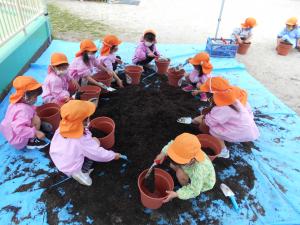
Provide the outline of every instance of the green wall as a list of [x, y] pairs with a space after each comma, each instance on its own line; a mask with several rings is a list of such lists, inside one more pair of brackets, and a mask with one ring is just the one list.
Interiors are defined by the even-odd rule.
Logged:
[[50, 38], [50, 34], [48, 30], [48, 24], [47, 17], [40, 17], [29, 25], [26, 29], [26, 35], [22, 32], [21, 32], [3, 46], [0, 49], [0, 94], [4, 91], [14, 78], [15, 76], [19, 74], [22, 69], [28, 64], [33, 57], [38, 51]]

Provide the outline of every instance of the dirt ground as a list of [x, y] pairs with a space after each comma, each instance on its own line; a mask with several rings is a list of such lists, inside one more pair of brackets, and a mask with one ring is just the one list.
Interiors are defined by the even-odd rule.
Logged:
[[[189, 94], [184, 92], [180, 89], [169, 86], [166, 82], [166, 78], [154, 76], [139, 86], [129, 86], [115, 94], [102, 97], [96, 112], [92, 117], [108, 116], [116, 122], [116, 143], [113, 149], [128, 156], [129, 162], [121, 160], [107, 163], [95, 163], [95, 169], [92, 174], [93, 185], [87, 188], [72, 179], [58, 186], [43, 193], [41, 200], [46, 203], [49, 224], [58, 224], [58, 212], [57, 207], [63, 207], [70, 201], [74, 215], [71, 222], [79, 221], [85, 225], [87, 216], [92, 219], [95, 224], [120, 224], [125, 225], [158, 224], [162, 217], [170, 224], [180, 224], [178, 216], [186, 211], [197, 224], [220, 224], [219, 220], [206, 209], [214, 205], [214, 201], [221, 200], [230, 205], [230, 201], [220, 192], [219, 185], [223, 182], [232, 188], [236, 196], [238, 204], [242, 204], [242, 200], [246, 199], [249, 204], [257, 209], [260, 214], [264, 215], [264, 209], [249, 192], [253, 188], [255, 180], [254, 173], [251, 167], [244, 158], [246, 154], [251, 154], [251, 147], [258, 149], [252, 143], [235, 145], [227, 145], [232, 152], [230, 159], [217, 159], [213, 162], [217, 175], [217, 183], [213, 189], [201, 195], [194, 201], [182, 201], [177, 199], [152, 212], [144, 208], [139, 200], [140, 196], [137, 184], [137, 178], [140, 173], [151, 165], [155, 157], [161, 150], [163, 146], [183, 132], [189, 132], [195, 134], [200, 133], [196, 127], [176, 123], [176, 119], [182, 116], [196, 116], [197, 108], [204, 105]], [[61, 175], [56, 173], [50, 176], [41, 186], [49, 186], [61, 179]], [[235, 173], [227, 176], [221, 176], [223, 171], [232, 167], [235, 169]], [[169, 168], [168, 160], [161, 167], [168, 171], [175, 177]], [[178, 184], [175, 179], [175, 189], [179, 188]], [[190, 224], [189, 218], [183, 224]], [[254, 221], [255, 217], [248, 219]], [[149, 87], [144, 87], [151, 83]]]
[[[162, 43], [205, 43], [208, 37], [214, 37], [221, 3], [219, 0], [141, 0], [138, 5], [115, 4], [108, 4], [96, 2], [82, 2], [74, 0], [47, 0], [81, 18], [82, 18], [101, 22], [113, 28], [115, 34], [119, 36], [124, 41], [137, 42], [144, 29], [151, 28], [156, 30], [158, 34], [158, 41]], [[299, 13], [300, 5], [300, 0], [255, 0], [251, 1], [239, 0], [225, 1], [225, 4], [219, 34], [225, 38], [230, 36], [232, 29], [238, 26], [246, 17], [251, 16], [255, 17], [258, 21], [258, 25], [254, 30], [253, 43], [249, 52], [246, 56], [237, 56], [238, 60], [245, 64], [249, 72], [269, 89], [274, 94], [299, 114], [300, 114], [300, 93], [298, 90], [300, 83], [299, 73], [300, 69], [300, 53], [294, 50], [291, 54], [285, 57], [277, 55], [275, 51], [275, 41], [277, 33], [282, 29], [287, 18], [294, 16], [300, 17]], [[71, 33], [71, 38], [75, 35]]]

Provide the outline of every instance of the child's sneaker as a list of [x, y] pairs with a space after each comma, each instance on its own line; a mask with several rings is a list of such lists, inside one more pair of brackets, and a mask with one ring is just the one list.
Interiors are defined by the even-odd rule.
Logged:
[[84, 173], [80, 170], [81, 171], [72, 174], [72, 178], [73, 178], [81, 184], [83, 185], [90, 186], [92, 185], [92, 180], [89, 175], [91, 171], [87, 172], [89, 173]]
[[32, 138], [30, 139], [29, 140], [27, 145], [27, 149], [42, 149], [50, 144], [45, 141], [37, 138]]
[[221, 153], [216, 157], [222, 158], [226, 158], [226, 159], [230, 157], [230, 153], [228, 149], [225, 147], [221, 150]]
[[182, 90], [186, 92], [190, 92], [194, 90], [194, 87], [191, 85], [187, 85], [187, 86], [182, 88]]

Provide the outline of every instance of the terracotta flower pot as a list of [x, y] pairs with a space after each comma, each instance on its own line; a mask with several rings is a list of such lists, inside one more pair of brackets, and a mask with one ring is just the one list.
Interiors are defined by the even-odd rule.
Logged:
[[238, 51], [237, 50], [238, 54], [245, 55], [247, 52], [251, 44], [252, 43], [241, 43], [243, 44], [239, 44]]
[[74, 83], [70, 81], [68, 84], [68, 90], [70, 94], [70, 96], [74, 95], [77, 90], [76, 86], [73, 84]]
[[157, 67], [157, 73], [163, 75], [164, 73], [165, 75], [167, 71], [170, 64], [170, 59], [155, 59], [155, 63]]
[[132, 79], [127, 79], [127, 83], [135, 85], [139, 84], [140, 82], [141, 75], [143, 71], [143, 67], [141, 66], [133, 65], [129, 65], [125, 67], [125, 72], [126, 76], [128, 76]]
[[102, 147], [106, 149], [109, 149], [113, 147], [115, 143], [115, 124], [113, 120], [111, 118], [107, 117], [97, 117], [91, 121], [89, 127], [92, 130], [94, 128], [106, 134], [106, 136], [98, 138]]
[[79, 91], [80, 93], [80, 99], [83, 100], [90, 101], [95, 100], [95, 97], [98, 101], [101, 92], [101, 88], [100, 87], [91, 85], [86, 85], [88, 86], [84, 86], [80, 87]]
[[218, 140], [218, 139], [210, 135], [206, 134], [198, 134], [197, 137], [199, 140], [201, 144], [201, 148], [207, 148], [211, 149], [214, 153], [210, 155], [211, 154], [207, 154], [211, 161], [213, 161], [220, 153], [222, 149], [221, 143]]
[[291, 44], [284, 42], [280, 42], [277, 47], [276, 49], [278, 54], [284, 56], [288, 55], [289, 52], [292, 48], [292, 44]]
[[[107, 86], [110, 87], [113, 79], [113, 76], [108, 74], [109, 73], [103, 72], [105, 71], [101, 71], [92, 76], [97, 82], [101, 82]], [[105, 90], [101, 90], [106, 93], [107, 91]]]
[[139, 175], [138, 180], [138, 187], [140, 192], [140, 196], [141, 202], [144, 206], [144, 207], [152, 209], [157, 209], [161, 207], [163, 203], [162, 201], [166, 195], [166, 190], [172, 191], [174, 187], [174, 182], [170, 174], [163, 170], [158, 168], [155, 168], [154, 174], [155, 178], [155, 189], [154, 193], [149, 192], [145, 187], [144, 184], [144, 178], [148, 170], [148, 169], [145, 170]]
[[48, 103], [39, 107], [38, 106], [36, 111], [41, 120], [41, 129], [46, 132], [55, 132], [59, 125], [61, 119], [60, 114], [60, 108], [57, 104], [53, 103]]
[[170, 68], [170, 70], [169, 68], [167, 72], [168, 78], [168, 84], [175, 87], [178, 87], [178, 82], [183, 76], [185, 72], [185, 70], [183, 69], [177, 70], [174, 68]]

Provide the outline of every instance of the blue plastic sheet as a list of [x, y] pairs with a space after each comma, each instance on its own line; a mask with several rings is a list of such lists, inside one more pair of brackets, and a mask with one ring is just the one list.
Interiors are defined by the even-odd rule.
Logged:
[[[256, 178], [254, 187], [248, 194], [254, 196], [250, 203], [246, 198], [239, 203], [241, 213], [236, 213], [229, 204], [219, 199], [215, 199], [212, 205], [206, 209], [211, 217], [215, 217], [222, 224], [227, 225], [238, 224], [289, 225], [300, 224], [300, 185], [298, 184], [300, 177], [300, 120], [296, 113], [285, 105], [247, 72], [244, 66], [234, 59], [223, 59], [211, 58], [214, 69], [213, 74], [224, 76], [233, 83], [247, 90], [249, 94], [249, 101], [252, 106], [256, 116], [265, 115], [259, 119], [258, 123], [261, 134], [260, 138], [254, 143], [256, 147], [252, 149], [252, 154], [248, 154], [242, 157], [252, 166]], [[49, 165], [49, 161], [44, 152], [33, 150], [15, 150], [7, 142], [0, 133], [0, 224], [47, 224], [47, 216], [45, 203], [39, 200], [45, 189], [40, 187], [40, 183], [50, 174], [58, 171]], [[76, 52], [79, 48], [79, 43], [61, 41], [55, 40], [37, 61], [33, 63], [25, 74], [35, 77], [41, 83], [45, 78], [51, 54], [55, 52], [63, 52], [68, 56], [69, 62], [73, 59]], [[171, 58], [173, 65], [177, 65], [205, 48], [205, 45], [181, 45], [157, 45], [164, 56]], [[82, 224], [73, 220], [75, 215], [80, 212], [74, 212], [70, 201], [64, 206], [55, 208], [60, 224], [70, 224], [71, 219], [73, 224]], [[123, 43], [120, 47], [118, 54], [122, 57], [123, 61], [130, 63], [136, 44], [130, 43]], [[205, 201], [206, 197], [204, 192], [199, 198], [191, 201], [194, 211], [199, 214], [199, 220], [205, 222], [206, 218], [198, 207], [195, 201]], [[216, 175], [221, 180], [235, 175], [235, 168], [231, 166]], [[189, 213], [178, 214], [178, 223], [182, 224], [187, 221], [191, 224], [197, 224]], [[0, 120], [4, 117], [8, 104], [8, 96], [0, 103]], [[86, 223], [92, 224], [94, 219], [86, 215]], [[162, 217], [157, 224], [168, 224], [168, 222]], [[58, 188], [62, 198], [64, 195], [63, 188]], [[152, 210], [145, 209], [145, 214], [152, 214]], [[263, 210], [253, 206], [256, 201]], [[238, 184], [242, 186], [244, 182], [236, 180]], [[233, 158], [237, 153], [232, 150]], [[95, 41], [100, 48], [100, 41]], [[186, 70], [193, 69], [187, 65]], [[238, 144], [232, 148], [239, 148]], [[40, 98], [37, 103], [42, 103]]]

